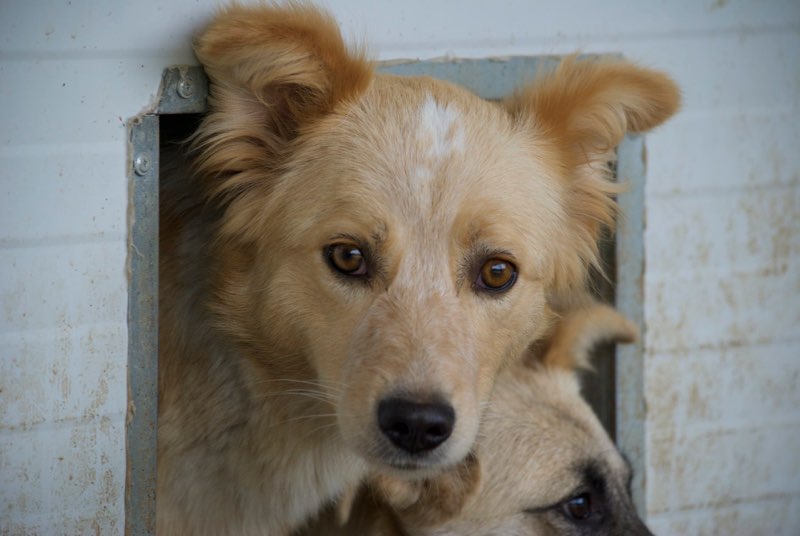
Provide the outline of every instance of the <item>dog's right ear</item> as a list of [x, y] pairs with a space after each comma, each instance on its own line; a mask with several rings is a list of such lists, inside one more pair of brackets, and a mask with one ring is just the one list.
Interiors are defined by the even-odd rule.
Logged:
[[210, 80], [209, 112], [194, 138], [194, 147], [198, 156], [198, 171], [213, 183], [207, 185], [209, 195], [227, 201], [263, 178], [264, 173], [276, 168], [287, 145], [305, 125], [329, 111], [339, 102], [363, 93], [372, 79], [373, 69], [362, 52], [349, 52], [335, 20], [325, 12], [305, 4], [291, 3], [285, 6], [266, 5], [248, 6], [234, 5], [221, 11], [195, 41], [195, 51]]

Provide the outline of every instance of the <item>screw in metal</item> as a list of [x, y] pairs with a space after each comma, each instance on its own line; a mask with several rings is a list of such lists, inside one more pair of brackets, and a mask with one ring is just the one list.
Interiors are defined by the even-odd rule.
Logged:
[[137, 175], [142, 176], [148, 173], [151, 164], [148, 156], [144, 154], [140, 154], [135, 157], [133, 164], [134, 170]]
[[180, 97], [186, 99], [190, 98], [194, 93], [194, 86], [191, 80], [186, 79], [182, 78], [177, 85], [177, 92]]

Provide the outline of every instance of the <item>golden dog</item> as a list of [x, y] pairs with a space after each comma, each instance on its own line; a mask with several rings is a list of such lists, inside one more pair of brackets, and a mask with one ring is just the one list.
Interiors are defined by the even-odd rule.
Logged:
[[549, 328], [552, 299], [583, 288], [587, 267], [596, 261], [596, 237], [602, 225], [613, 220], [615, 187], [606, 166], [625, 131], [655, 127], [677, 110], [678, 90], [665, 75], [625, 64], [570, 61], [502, 104], [487, 102], [461, 88], [433, 79], [377, 75], [362, 53], [348, 50], [330, 16], [307, 5], [224, 8], [198, 37], [194, 48], [210, 80], [209, 109], [187, 149], [175, 156], [162, 177], [161, 206], [158, 528], [161, 533], [282, 535], [292, 531], [370, 470], [419, 477], [461, 461], [472, 447], [497, 371]]
[[572, 312], [561, 321], [547, 351], [512, 365], [499, 373], [494, 391], [485, 414], [475, 451], [466, 461], [425, 480], [409, 481], [378, 475], [372, 479], [369, 489], [361, 490], [351, 511], [350, 494], [337, 505], [343, 526], [338, 526], [329, 510], [304, 536], [340, 536], [357, 534], [367, 536], [440, 536], [651, 535], [636, 513], [628, 490], [632, 472], [581, 395], [576, 368], [589, 366], [589, 353], [593, 345], [602, 341], [632, 341], [637, 329], [610, 307], [595, 304]]

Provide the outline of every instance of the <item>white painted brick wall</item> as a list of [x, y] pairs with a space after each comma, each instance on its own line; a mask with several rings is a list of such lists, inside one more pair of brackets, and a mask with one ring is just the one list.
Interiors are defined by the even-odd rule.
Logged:
[[[347, 32], [368, 41], [380, 59], [586, 52], [614, 52], [672, 73], [685, 91], [685, 108], [675, 120], [648, 137], [646, 317], [648, 332], [645, 366], [648, 405], [647, 500], [650, 523], [658, 534], [800, 534], [800, 123], [800, 4], [795, 0], [690, 1], [584, 0], [533, 3], [522, 0], [373, 2], [328, 0]], [[0, 8], [0, 533], [78, 534], [96, 530], [106, 535], [123, 531], [125, 373], [127, 345], [125, 122], [152, 102], [163, 66], [192, 61], [188, 35], [210, 15], [216, 2], [34, 2], [8, 0]]]

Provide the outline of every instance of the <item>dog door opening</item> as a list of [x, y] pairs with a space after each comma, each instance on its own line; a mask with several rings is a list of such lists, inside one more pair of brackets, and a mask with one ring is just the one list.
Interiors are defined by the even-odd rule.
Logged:
[[[200, 67], [174, 67], [165, 71], [156, 111], [130, 121], [130, 173], [132, 188], [130, 266], [131, 270], [129, 340], [129, 383], [131, 415], [128, 428], [128, 480], [126, 484], [126, 522], [129, 533], [155, 533], [155, 488], [157, 409], [158, 249], [158, 196], [160, 171], [176, 164], [170, 155], [194, 132], [206, 108], [207, 83]], [[607, 235], [600, 243], [604, 275], [592, 274], [592, 287], [600, 300], [614, 305], [642, 329], [643, 298], [639, 284], [642, 273], [642, 219], [644, 166], [641, 137], [628, 137], [620, 147], [616, 169], [618, 177], [630, 186], [619, 198], [623, 218], [616, 233]], [[596, 371], [584, 379], [584, 394], [612, 438], [628, 453], [636, 473], [643, 473], [643, 458], [636, 453], [644, 453], [642, 372], [641, 359], [642, 341], [627, 347], [603, 346], [597, 349], [593, 362]], [[401, 75], [430, 76], [465, 86], [486, 99], [499, 100], [510, 94], [515, 87], [534, 77], [537, 71], [555, 66], [559, 58], [517, 58], [498, 60], [473, 60], [394, 63], [378, 67], [380, 71]], [[634, 482], [634, 495], [643, 493]]]

